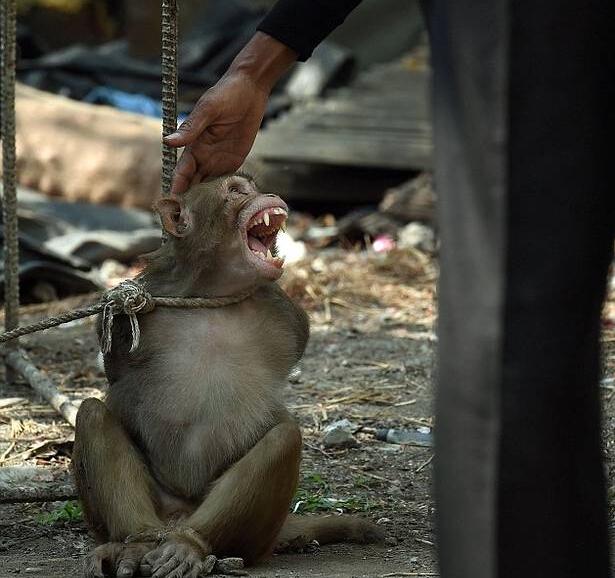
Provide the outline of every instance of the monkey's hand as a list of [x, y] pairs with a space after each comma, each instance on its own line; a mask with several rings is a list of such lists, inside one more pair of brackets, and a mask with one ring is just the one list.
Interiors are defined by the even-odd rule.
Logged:
[[198, 578], [210, 573], [216, 561], [215, 556], [209, 556], [211, 550], [195, 531], [189, 528], [178, 527], [168, 533], [156, 549], [151, 551], [143, 557], [140, 567], [140, 571], [143, 576], [152, 576], [152, 578]]
[[242, 165], [252, 146], [263, 118], [269, 94], [278, 79], [297, 58], [297, 54], [279, 41], [261, 32], [257, 32], [235, 59], [223, 77], [199, 99], [191, 113], [174, 134], [167, 136], [164, 140], [167, 145], [175, 147], [185, 147], [176, 168], [172, 186], [172, 194], [179, 194], [209, 177], [219, 176], [234, 172]]
[[140, 566], [145, 555], [156, 547], [156, 542], [133, 542], [129, 544], [110, 542], [96, 547], [92, 553], [86, 558], [84, 568], [84, 576], [87, 578], [100, 578], [111, 575], [119, 577], [129, 577], [137, 575], [137, 570]]

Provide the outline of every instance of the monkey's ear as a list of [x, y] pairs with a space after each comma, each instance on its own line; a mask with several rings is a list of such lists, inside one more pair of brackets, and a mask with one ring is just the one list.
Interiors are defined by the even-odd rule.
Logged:
[[189, 221], [187, 212], [180, 201], [175, 197], [167, 197], [159, 200], [155, 205], [155, 209], [160, 215], [163, 227], [166, 232], [178, 238], [184, 237], [188, 233], [189, 227]]

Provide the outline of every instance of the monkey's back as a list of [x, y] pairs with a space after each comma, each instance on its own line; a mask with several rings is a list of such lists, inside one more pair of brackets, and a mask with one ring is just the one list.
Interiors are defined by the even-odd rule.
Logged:
[[193, 499], [205, 494], [210, 483], [223, 471], [248, 451], [286, 412], [279, 395], [290, 371], [302, 354], [307, 336], [307, 320], [304, 313], [293, 305], [281, 291], [262, 289], [253, 297], [239, 304], [217, 309], [159, 309], [140, 317], [141, 339], [138, 351], [130, 355], [116, 351], [106, 358], [105, 363], [110, 382], [107, 404], [112, 413], [117, 416], [139, 446], [158, 481], [174, 494]]

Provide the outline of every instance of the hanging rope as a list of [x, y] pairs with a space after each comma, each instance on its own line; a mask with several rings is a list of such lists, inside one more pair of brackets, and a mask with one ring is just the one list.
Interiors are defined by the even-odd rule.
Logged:
[[[162, 0], [162, 33], [161, 50], [162, 56], [161, 60], [162, 72], [162, 93], [163, 137], [175, 132], [177, 126], [177, 82], [178, 78], [177, 67], [177, 44], [178, 40], [177, 29], [177, 0]], [[164, 198], [170, 195], [172, 179], [177, 160], [177, 150], [163, 143], [162, 152], [162, 194]]]
[[160, 297], [150, 295], [138, 281], [127, 280], [105, 293], [101, 301], [88, 307], [67, 312], [29, 325], [16, 328], [0, 334], [0, 343], [4, 343], [24, 335], [51, 328], [72, 321], [101, 313], [103, 330], [101, 342], [102, 353], [108, 353], [111, 348], [111, 339], [114, 316], [118, 314], [128, 315], [131, 323], [132, 341], [130, 352], [137, 350], [139, 343], [140, 333], [137, 315], [150, 312], [156, 307], [181, 308], [218, 308], [242, 302], [255, 292], [255, 288], [237, 295], [216, 297]]
[[19, 259], [15, 156], [15, 81], [16, 37], [16, 0], [2, 0], [1, 32], [2, 72], [2, 93], [0, 110], [1, 120], [3, 183], [2, 213], [3, 217], [4, 253], [4, 290], [5, 328], [10, 329], [17, 327], [19, 318]]

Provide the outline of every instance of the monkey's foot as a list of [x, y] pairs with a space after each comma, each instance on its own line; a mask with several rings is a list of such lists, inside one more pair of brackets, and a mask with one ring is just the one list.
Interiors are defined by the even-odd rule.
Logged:
[[128, 577], [139, 575], [138, 571], [144, 556], [155, 548], [155, 543], [142, 543], [136, 542], [128, 544], [121, 543], [109, 542], [96, 547], [90, 555], [86, 558], [84, 566], [84, 574], [85, 578], [103, 578], [107, 576]]
[[204, 555], [202, 549], [191, 542], [176, 536], [169, 536], [160, 546], [146, 555], [141, 562], [141, 571], [142, 575], [154, 578], [199, 578], [210, 573], [216, 561], [216, 557]]

